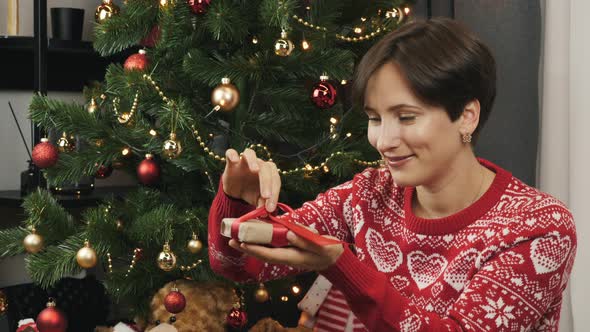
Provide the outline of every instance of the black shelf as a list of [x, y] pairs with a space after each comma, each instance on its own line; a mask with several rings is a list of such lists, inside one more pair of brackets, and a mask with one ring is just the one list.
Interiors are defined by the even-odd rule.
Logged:
[[[52, 196], [56, 198], [59, 203], [65, 208], [80, 208], [96, 206], [103, 200], [112, 196], [118, 198], [122, 198], [129, 192], [137, 188], [138, 187], [129, 186], [125, 187], [101, 187], [95, 188], [90, 194], [76, 195], [67, 195], [53, 194]], [[11, 208], [17, 208], [21, 207], [24, 197], [19, 190], [11, 190], [7, 191], [0, 191], [0, 207]]]
[[[121, 63], [136, 50], [131, 50], [107, 57], [102, 57], [94, 50], [91, 42], [85, 41], [71, 41], [50, 39], [47, 46], [47, 91], [82, 91], [84, 86], [93, 81], [102, 81], [108, 65], [113, 62]], [[34, 79], [34, 37], [0, 37], [0, 62], [3, 68], [3, 73], [0, 79], [0, 90], [35, 90]]]

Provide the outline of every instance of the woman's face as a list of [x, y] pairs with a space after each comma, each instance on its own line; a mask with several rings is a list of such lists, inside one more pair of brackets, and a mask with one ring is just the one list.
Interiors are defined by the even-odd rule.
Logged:
[[460, 121], [451, 122], [450, 118], [443, 108], [426, 105], [414, 95], [399, 68], [394, 62], [388, 62], [375, 72], [368, 81], [365, 93], [365, 111], [368, 117], [368, 139], [371, 145], [378, 150], [390, 171], [394, 180], [398, 185], [415, 187], [423, 185], [435, 186], [444, 184], [440, 182], [449, 171], [455, 168], [453, 162], [465, 147], [461, 140]]

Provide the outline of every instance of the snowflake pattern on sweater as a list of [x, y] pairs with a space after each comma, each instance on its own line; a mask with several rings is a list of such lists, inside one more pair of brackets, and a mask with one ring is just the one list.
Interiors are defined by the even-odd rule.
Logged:
[[[319, 310], [317, 323], [326, 331], [343, 331], [348, 317], [346, 310], [351, 309], [355, 317], [355, 331], [361, 322], [368, 331], [557, 331], [562, 295], [572, 269], [576, 248], [576, 235], [572, 215], [560, 201], [525, 184], [506, 171], [488, 161], [480, 159], [481, 163], [496, 173], [493, 183], [483, 196], [467, 208], [451, 216], [439, 219], [422, 219], [412, 214], [411, 205], [414, 188], [403, 188], [396, 185], [387, 169], [367, 169], [350, 181], [329, 190], [288, 216], [294, 221], [313, 227], [322, 234], [335, 236], [342, 240], [355, 243], [355, 254], [347, 248], [337, 262], [322, 273], [333, 285], [330, 298], [337, 298], [341, 293], [349, 306], [340, 308], [341, 317], [327, 315], [328, 305], [323, 305]], [[254, 282], [280, 278], [300, 271], [287, 266], [264, 263], [243, 255], [229, 247], [226, 239], [218, 234], [221, 218], [238, 216], [254, 209], [242, 202], [228, 198], [220, 188], [209, 215], [209, 242], [211, 267], [218, 273], [237, 281]], [[322, 323], [322, 317], [329, 317], [331, 321]]]

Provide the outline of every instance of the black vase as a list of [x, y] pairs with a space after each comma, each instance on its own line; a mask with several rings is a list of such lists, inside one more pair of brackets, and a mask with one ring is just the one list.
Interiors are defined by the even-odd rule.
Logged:
[[82, 36], [84, 17], [84, 9], [74, 8], [57, 8], [51, 8], [52, 35], [53, 39], [76, 41], [81, 41]]

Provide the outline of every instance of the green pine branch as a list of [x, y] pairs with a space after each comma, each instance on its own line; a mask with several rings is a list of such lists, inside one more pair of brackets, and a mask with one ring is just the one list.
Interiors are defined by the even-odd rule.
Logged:
[[27, 272], [33, 281], [44, 289], [51, 287], [58, 281], [65, 276], [70, 275], [74, 275], [80, 272], [81, 270], [76, 261], [76, 254], [79, 249], [83, 247], [85, 238], [83, 234], [80, 233], [67, 238], [58, 245], [47, 246], [42, 252], [35, 254], [28, 255], [25, 260]]
[[204, 16], [204, 25], [208, 30], [214, 40], [225, 42], [223, 43], [239, 42], [243, 41], [249, 32], [247, 28], [248, 22], [243, 14], [243, 7], [231, 0], [218, 0], [211, 3], [207, 15]]
[[158, 3], [150, 0], [136, 0], [128, 2], [121, 12], [96, 25], [94, 31], [94, 49], [102, 56], [106, 56], [114, 54], [135, 45], [151, 31], [159, 12], [159, 7]]
[[22, 227], [14, 227], [16, 228], [4, 229], [0, 230], [0, 258], [8, 257], [17, 255], [25, 252], [23, 244], [24, 238], [31, 232], [26, 229]]
[[48, 191], [39, 188], [36, 192], [34, 192], [25, 198], [23, 202], [23, 207], [28, 217], [24, 223], [29, 227], [34, 227], [39, 234], [43, 236], [46, 244], [54, 243], [64, 237], [74, 233], [77, 227], [73, 218], [57, 201]]

